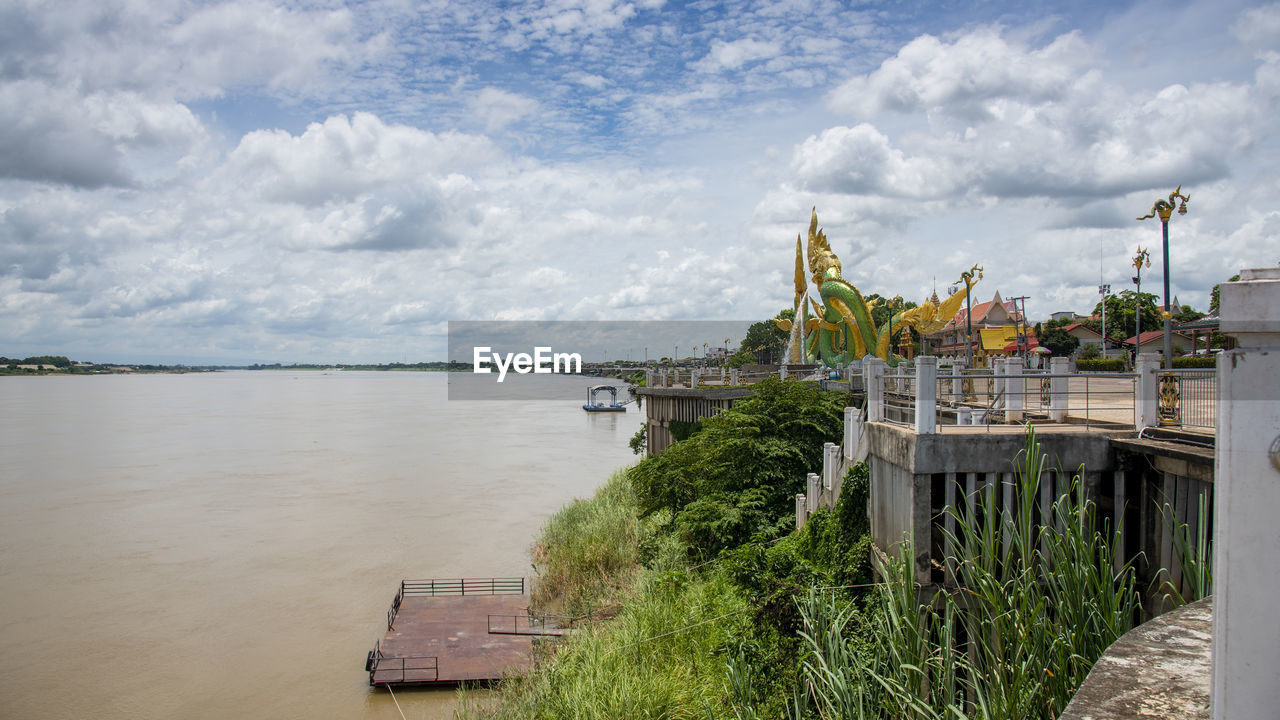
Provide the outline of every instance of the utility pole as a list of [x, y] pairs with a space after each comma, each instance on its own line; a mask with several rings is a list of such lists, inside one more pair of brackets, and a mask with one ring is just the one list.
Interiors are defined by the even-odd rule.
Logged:
[[1016, 330], [1018, 353], [1023, 358], [1025, 367], [1026, 354], [1029, 346], [1029, 341], [1026, 329], [1025, 301], [1030, 296], [1020, 296], [1009, 299], [1015, 304], [1015, 311], [1018, 316], [1015, 326]]
[[1106, 326], [1105, 322], [1106, 318], [1106, 299], [1110, 289], [1110, 284], [1099, 284], [1098, 289], [1101, 299], [1101, 305], [1102, 311], [1101, 315], [1102, 331], [1102, 356], [1105, 360], [1107, 356], [1107, 343]]

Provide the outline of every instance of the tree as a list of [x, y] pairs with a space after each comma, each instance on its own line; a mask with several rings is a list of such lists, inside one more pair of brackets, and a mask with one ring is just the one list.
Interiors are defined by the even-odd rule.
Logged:
[[1072, 354], [1080, 345], [1079, 339], [1059, 327], [1042, 329], [1037, 336], [1040, 345], [1050, 350], [1056, 356], [1066, 356]]
[[[1215, 284], [1211, 292], [1211, 301], [1209, 310], [1209, 314], [1216, 315], [1220, 314], [1220, 284]], [[1240, 274], [1235, 274], [1228, 279], [1228, 282], [1237, 282], [1240, 278]]]
[[[1108, 339], [1119, 342], [1135, 335], [1137, 312], [1141, 312], [1143, 330], [1153, 330], [1162, 326], [1162, 320], [1155, 295], [1150, 293], [1142, 293], [1140, 297], [1134, 290], [1124, 290], [1119, 293], [1106, 298], [1106, 327]], [[1099, 318], [1087, 320], [1084, 324], [1101, 333], [1101, 324], [1102, 302], [1095, 304], [1093, 314]]]
[[878, 330], [888, 323], [892, 315], [919, 306], [916, 302], [906, 301], [900, 296], [884, 297], [874, 293], [865, 297], [868, 304], [875, 303], [870, 314], [873, 322]]
[[[780, 361], [785, 350], [789, 334], [780, 329], [773, 320], [765, 320], [752, 324], [749, 328], [742, 344], [742, 350], [755, 354], [757, 363], [767, 364]], [[791, 309], [783, 309], [775, 318], [794, 319], [795, 312]]]
[[768, 380], [753, 386], [753, 394], [730, 409], [700, 421], [701, 430], [667, 448], [661, 455], [644, 459], [628, 471], [642, 517], [663, 510], [670, 511], [673, 524], [695, 557], [711, 558], [726, 548], [739, 546], [759, 532], [772, 534], [792, 523], [795, 493], [803, 488], [805, 473], [821, 464], [822, 443], [840, 439], [846, 395], [823, 391], [811, 384]]

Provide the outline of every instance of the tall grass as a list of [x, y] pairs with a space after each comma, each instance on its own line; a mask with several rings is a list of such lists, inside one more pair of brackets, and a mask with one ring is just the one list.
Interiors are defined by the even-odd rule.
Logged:
[[[1016, 460], [1015, 507], [1001, 507], [995, 487], [984, 488], [973, 504], [950, 508], [957, 529], [946, 538], [957, 554], [946, 559], [959, 590], [943, 590], [922, 602], [913, 575], [912, 549], [905, 543], [898, 558], [884, 562], [868, 620], [824, 595], [813, 594], [800, 606], [806, 628], [802, 635], [808, 651], [803, 670], [803, 691], [794, 699], [794, 715], [816, 710], [825, 717], [866, 718], [1057, 718], [1101, 652], [1137, 622], [1140, 605], [1134, 568], [1126, 564], [1115, 570], [1120, 531], [1104, 523], [1096, 530], [1096, 507], [1085, 496], [1079, 477], [1052, 503], [1047, 516], [1036, 523], [1035, 509], [1045, 468], [1044, 455], [1030, 428], [1024, 449]], [[863, 632], [872, 637], [871, 648], [862, 652], [851, 638]]]
[[1177, 563], [1180, 570], [1181, 582], [1176, 586], [1170, 573], [1162, 568], [1156, 576], [1159, 583], [1161, 609], [1171, 609], [1209, 596], [1212, 592], [1213, 579], [1211, 530], [1207, 495], [1201, 493], [1197, 500], [1197, 518], [1195, 528], [1177, 519], [1177, 514], [1168, 502], [1159, 507], [1165, 526], [1165, 531], [1170, 533]]
[[[599, 719], [642, 717], [665, 718], [702, 718], [724, 714], [729, 691], [723, 656], [735, 637], [743, 635], [746, 604], [729, 578], [721, 572], [691, 573], [687, 568], [687, 549], [677, 543], [673, 534], [648, 527], [669, 522], [670, 513], [656, 513], [650, 520], [638, 521], [634, 491], [623, 472], [618, 472], [592, 498], [567, 504], [545, 524], [532, 552], [539, 575], [532, 600], [538, 612], [614, 617], [607, 622], [580, 623], [573, 634], [535, 652], [536, 669], [528, 675], [506, 679], [497, 693], [478, 697], [461, 692], [457, 716], [470, 719], [542, 718]], [[641, 551], [647, 555], [650, 568], [640, 568]]]
[[703, 577], [681, 572], [644, 571], [634, 592], [618, 616], [606, 623], [593, 624], [566, 639], [547, 660], [530, 675], [508, 681], [494, 699], [465, 702], [459, 712], [462, 718], [601, 720], [621, 718], [703, 718], [728, 716], [725, 699], [729, 691], [723, 656], [742, 632], [746, 606], [724, 575], [716, 573]]
[[624, 590], [630, 587], [638, 570], [640, 523], [637, 519], [636, 497], [624, 470], [614, 473], [592, 498], [577, 500], [564, 507], [546, 522], [531, 553], [537, 576], [532, 593], [532, 605], [541, 613], [585, 615], [615, 604]]

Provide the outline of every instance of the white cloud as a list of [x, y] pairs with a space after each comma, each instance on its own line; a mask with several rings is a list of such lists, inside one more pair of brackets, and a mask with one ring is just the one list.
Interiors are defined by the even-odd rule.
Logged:
[[[798, 146], [793, 164], [800, 181], [818, 191], [866, 192], [897, 196], [982, 195], [1010, 198], [1038, 196], [1102, 196], [1159, 186], [1174, 176], [1192, 184], [1222, 179], [1229, 172], [1228, 161], [1262, 139], [1270, 121], [1250, 86], [1226, 82], [1203, 83], [1130, 91], [1107, 83], [1099, 67], [1090, 67], [1082, 40], [1073, 33], [1056, 38], [1042, 48], [1018, 48], [1007, 43], [995, 30], [980, 29], [947, 43], [925, 36], [912, 42], [870, 74], [849, 80], [829, 97], [832, 105], [860, 116], [886, 111], [922, 114], [930, 130], [891, 132], [874, 125], [832, 128]], [[885, 118], [885, 129], [899, 124], [890, 116]]]
[[317, 206], [336, 200], [353, 200], [375, 191], [427, 184], [442, 188], [465, 184], [465, 174], [502, 162], [506, 156], [485, 137], [456, 133], [436, 134], [401, 125], [389, 125], [370, 113], [357, 113], [351, 117], [333, 116], [320, 123], [313, 123], [297, 137], [281, 130], [249, 132], [231, 153], [221, 175], [255, 197]]
[[777, 43], [749, 38], [727, 42], [717, 39], [712, 41], [710, 49], [706, 56], [695, 65], [696, 69], [705, 72], [715, 72], [726, 69], [735, 70], [749, 63], [778, 56], [783, 51]]
[[1245, 10], [1231, 27], [1231, 31], [1248, 47], [1255, 50], [1272, 51], [1280, 45], [1280, 2]]
[[474, 114], [483, 120], [487, 131], [491, 132], [499, 130], [537, 111], [538, 103], [532, 99], [494, 87], [485, 87], [471, 101], [471, 107]]
[[907, 158], [902, 151], [892, 146], [888, 137], [871, 125], [864, 123], [852, 128], [841, 126], [827, 129], [817, 136], [811, 136], [796, 149], [792, 163], [795, 173], [813, 187], [835, 192], [919, 198], [950, 195], [956, 188], [955, 180], [937, 163], [926, 157]]
[[860, 119], [871, 117], [884, 110], [903, 112], [942, 110], [950, 115], [979, 119], [997, 114], [993, 102], [1005, 98], [1025, 103], [1056, 99], [1073, 85], [1094, 54], [1078, 33], [1063, 34], [1044, 47], [1034, 50], [1010, 45], [1002, 35], [1000, 28], [983, 28], [961, 35], [949, 43], [929, 35], [916, 38], [869, 75], [851, 78], [833, 91], [827, 99], [832, 108]]

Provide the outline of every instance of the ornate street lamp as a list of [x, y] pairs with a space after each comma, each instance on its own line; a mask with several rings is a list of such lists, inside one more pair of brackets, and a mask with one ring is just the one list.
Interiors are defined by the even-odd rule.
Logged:
[[1149, 267], [1151, 263], [1148, 251], [1139, 247], [1132, 263], [1137, 273], [1132, 279], [1137, 288], [1137, 294], [1135, 310], [1135, 338], [1134, 361], [1140, 351], [1141, 324], [1142, 312], [1141, 287], [1141, 271], [1144, 266]]
[[1190, 197], [1181, 193], [1181, 184], [1168, 196], [1168, 200], [1158, 199], [1153, 205], [1149, 213], [1136, 219], [1143, 220], [1159, 216], [1162, 226], [1164, 277], [1164, 306], [1162, 312], [1164, 336], [1164, 368], [1172, 369], [1170, 291], [1169, 251], [1168, 244], [1168, 225], [1172, 212], [1176, 205], [1178, 214], [1185, 215]]
[[975, 265], [970, 270], [963, 272], [957, 284], [963, 282], [965, 288], [966, 310], [966, 351], [967, 367], [973, 369], [972, 328], [970, 291], [975, 281], [974, 276], [976, 271], [977, 279], [982, 279], [983, 268]]

